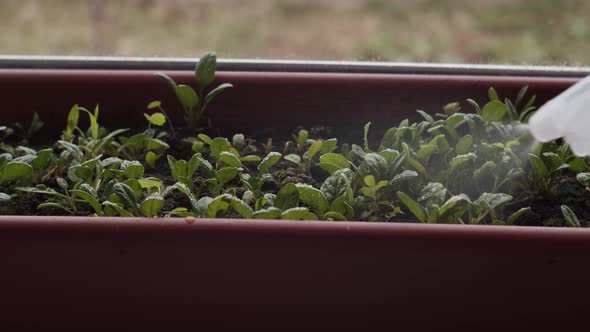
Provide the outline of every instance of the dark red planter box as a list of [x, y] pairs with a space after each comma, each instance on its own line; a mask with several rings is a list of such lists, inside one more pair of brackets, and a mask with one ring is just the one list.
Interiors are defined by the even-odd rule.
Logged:
[[[584, 326], [590, 301], [590, 231], [578, 229], [343, 222], [309, 222], [190, 219], [162, 219], [1, 216], [0, 221], [0, 329], [7, 331], [22, 329], [135, 330], [312, 330], [445, 330], [454, 331], [571, 329]], [[367, 120], [384, 129], [420, 109], [435, 113], [446, 103], [471, 98], [483, 100], [490, 85], [496, 87], [500, 94], [512, 96], [525, 84], [544, 102], [575, 82], [575, 78], [445, 75], [292, 73], [270, 72], [220, 72], [217, 79], [233, 83], [236, 88], [221, 97], [210, 111], [216, 128], [257, 131], [267, 127], [291, 128], [295, 125], [328, 125], [359, 129]], [[28, 121], [35, 110], [51, 126], [62, 129], [68, 109], [75, 103], [91, 107], [98, 102], [101, 107], [100, 123], [127, 128], [141, 122], [148, 101], [159, 99], [180, 119], [173, 94], [151, 71], [34, 70], [0, 69], [3, 122]], [[170, 72], [174, 78], [190, 84], [192, 72]]]

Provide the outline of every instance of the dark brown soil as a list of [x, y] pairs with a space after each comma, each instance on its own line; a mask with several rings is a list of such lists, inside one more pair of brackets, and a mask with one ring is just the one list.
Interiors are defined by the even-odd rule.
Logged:
[[532, 213], [527, 216], [521, 223], [523, 225], [565, 226], [565, 222], [561, 209], [561, 205], [566, 205], [571, 208], [579, 219], [583, 226], [590, 226], [590, 192], [576, 180], [574, 173], [564, 175], [555, 180], [555, 184], [550, 192], [535, 197], [531, 203]]

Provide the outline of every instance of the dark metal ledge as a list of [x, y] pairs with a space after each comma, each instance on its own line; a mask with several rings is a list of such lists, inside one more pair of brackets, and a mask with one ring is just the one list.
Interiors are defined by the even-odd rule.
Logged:
[[[590, 67], [535, 66], [457, 64], [411, 63], [379, 62], [329, 61], [315, 61], [281, 60], [219, 59], [218, 64], [218, 70], [223, 71], [285, 72], [347, 73], [398, 74], [467, 75], [506, 76], [555, 77], [583, 77], [590, 74]], [[197, 58], [164, 58], [130, 57], [64, 56], [6, 56], [0, 55], [0, 69], [84, 69], [107, 70], [192, 70]]]

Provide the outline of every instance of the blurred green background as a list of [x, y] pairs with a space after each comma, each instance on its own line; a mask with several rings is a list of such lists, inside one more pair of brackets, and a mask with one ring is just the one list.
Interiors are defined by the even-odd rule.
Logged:
[[590, 0], [415, 0], [388, 1], [384, 0], [193, 0], [0, 0], [0, 54], [154, 56], [196, 57], [206, 50], [215, 50], [220, 57], [335, 60], [414, 61], [422, 62], [590, 65]]

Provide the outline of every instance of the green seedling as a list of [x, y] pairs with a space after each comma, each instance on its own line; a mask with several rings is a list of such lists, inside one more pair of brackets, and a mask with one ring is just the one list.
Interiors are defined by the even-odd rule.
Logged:
[[81, 183], [71, 189], [69, 187], [69, 183], [65, 179], [58, 177], [56, 179], [56, 183], [60, 191], [57, 190], [42, 184], [40, 184], [34, 187], [17, 187], [16, 190], [30, 193], [41, 194], [46, 197], [46, 202], [39, 204], [37, 208], [40, 209], [44, 209], [48, 208], [62, 210], [71, 215], [87, 215], [91, 213], [80, 206], [84, 203], [83, 199], [75, 197], [71, 190], [80, 190], [86, 192], [94, 197], [96, 195], [91, 187]]
[[158, 109], [161, 112], [152, 113], [151, 115], [145, 114], [144, 115], [149, 122], [149, 126], [154, 125], [158, 127], [162, 126], [167, 122], [169, 126], [172, 136], [175, 136], [176, 134], [174, 127], [168, 115], [162, 107], [160, 101], [153, 101], [148, 104], [147, 108], [150, 110]]
[[223, 83], [212, 89], [209, 89], [215, 78], [216, 65], [217, 59], [215, 53], [208, 52], [201, 57], [195, 68], [195, 77], [197, 85], [196, 90], [190, 86], [182, 84], [178, 84], [166, 74], [160, 72], [156, 74], [165, 80], [172, 89], [184, 110], [187, 127], [192, 128], [197, 128], [209, 105], [220, 93], [234, 86], [229, 83]]
[[476, 101], [469, 99], [466, 101], [473, 106], [474, 110], [488, 121], [501, 121], [505, 120], [516, 121], [526, 123], [536, 108], [533, 106], [537, 96], [533, 96], [528, 99], [524, 98], [529, 87], [525, 86], [520, 90], [514, 103], [510, 99], [506, 98], [502, 101], [493, 87], [489, 88], [488, 93], [489, 101], [481, 108]]
[[561, 211], [564, 219], [567, 225], [571, 227], [582, 227], [580, 221], [574, 212], [566, 205], [561, 205]]
[[[25, 179], [30, 178], [33, 172], [33, 168], [29, 164], [17, 161], [13, 161], [11, 156], [7, 153], [0, 155], [0, 186], [8, 182], [13, 182]], [[10, 200], [10, 195], [0, 192], [0, 201], [5, 201]]]
[[139, 191], [131, 186], [123, 182], [117, 182], [107, 189], [106, 194], [109, 198], [102, 203], [105, 215], [113, 216], [118, 215], [126, 217], [136, 216], [151, 217], [156, 217], [164, 206], [164, 196], [161, 191], [161, 184], [155, 185], [150, 185], [146, 188], [141, 186]]
[[[95, 108], [94, 112], [91, 112], [85, 108], [74, 105], [68, 115], [68, 120], [66, 128], [62, 134], [62, 140], [58, 141], [59, 146], [65, 150], [60, 157], [66, 159], [71, 158], [78, 162], [82, 162], [83, 160], [95, 158], [96, 156], [104, 154], [114, 156], [118, 155], [116, 146], [113, 143], [116, 136], [128, 130], [129, 129], [118, 129], [108, 133], [98, 124], [99, 108], [98, 104]], [[86, 132], [82, 131], [78, 126], [79, 112], [82, 111], [88, 115], [90, 126]], [[78, 133], [77, 137], [74, 133]], [[77, 138], [77, 142], [73, 141]]]
[[296, 154], [290, 154], [284, 157], [285, 159], [294, 163], [298, 165], [304, 169], [307, 174], [311, 174], [311, 167], [315, 157], [323, 152], [327, 153], [334, 150], [337, 145], [337, 139], [331, 139], [329, 140], [307, 140], [311, 143], [309, 147], [302, 157]]
[[166, 134], [162, 132], [158, 133], [153, 129], [148, 129], [142, 133], [134, 135], [130, 137], [120, 136], [118, 138], [119, 142], [114, 142], [113, 145], [115, 145], [119, 154], [128, 159], [133, 160], [144, 160], [149, 167], [154, 168], [156, 167], [156, 163], [170, 146], [162, 140]]

